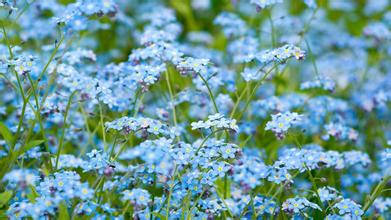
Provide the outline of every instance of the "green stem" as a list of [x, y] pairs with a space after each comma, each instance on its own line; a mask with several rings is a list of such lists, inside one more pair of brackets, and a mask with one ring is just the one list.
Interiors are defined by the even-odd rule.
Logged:
[[[176, 108], [174, 102], [174, 95], [173, 91], [171, 87], [171, 84], [169, 76], [168, 69], [167, 70], [165, 73], [166, 75], [166, 81], [170, 96], [171, 101], [171, 105], [173, 116], [172, 116], [173, 118], [174, 126], [177, 127], [177, 121]], [[176, 137], [178, 142], [180, 141], [179, 136]]]
[[132, 115], [135, 115], [137, 110], [137, 103], [139, 96], [141, 92], [141, 89], [139, 89], [136, 91], [134, 103], [132, 111]]
[[[277, 190], [268, 201], [268, 202], [265, 203], [264, 206], [267, 207], [271, 201], [279, 195], [283, 189], [289, 182], [290, 181], [286, 181], [283, 185], [280, 186]], [[301, 171], [297, 171], [291, 178], [292, 179], [294, 179], [300, 172]]]
[[319, 80], [320, 80], [320, 77], [318, 69], [316, 63], [314, 54], [313, 54], [310, 46], [308, 42], [305, 38], [303, 38], [306, 44], [306, 46], [308, 50], [308, 52], [310, 56], [311, 62], [315, 71], [316, 74]]
[[197, 205], [199, 200], [200, 200], [202, 196], [206, 190], [206, 188], [205, 188], [196, 199], [193, 204], [191, 208], [189, 210], [189, 214], [187, 216], [186, 220], [190, 220], [192, 216], [192, 212]]
[[249, 89], [249, 85], [250, 84], [246, 83], [246, 87], [245, 88], [240, 95], [235, 103], [231, 113], [230, 116], [231, 120], [233, 118], [238, 107], [240, 103], [240, 102], [248, 90]]
[[227, 173], [224, 177], [224, 199], [227, 199], [228, 197], [228, 177]]
[[201, 79], [204, 83], [207, 88], [209, 95], [213, 103], [214, 108], [216, 113], [219, 113], [219, 111], [217, 107], [217, 104], [216, 104], [214, 96], [208, 83], [203, 76], [199, 73], [196, 74], [201, 78]]
[[73, 96], [77, 93], [76, 92], [75, 90], [74, 92], [72, 92], [69, 98], [64, 115], [63, 122], [63, 129], [62, 134], [60, 139], [57, 153], [56, 157], [56, 161], [54, 170], [57, 170], [58, 166], [59, 159], [62, 148], [66, 130], [66, 122], [68, 113], [71, 106]]
[[250, 102], [251, 101], [260, 85], [262, 85], [262, 84], [273, 70], [278, 66], [276, 65], [275, 65], [268, 71], [267, 71], [261, 80], [257, 82], [257, 83], [253, 89], [251, 93], [249, 98], [247, 100], [244, 108], [237, 119], [237, 120], [241, 120], [240, 119], [246, 111], [249, 106]]
[[100, 119], [100, 123], [102, 131], [103, 141], [104, 148], [105, 152], [107, 150], [106, 137], [104, 124], [103, 119], [103, 112], [102, 107], [100, 101], [99, 104], [99, 109]]
[[169, 92], [171, 101], [173, 116], [174, 125], [177, 126], [177, 120], [176, 111], [174, 103], [174, 98], [173, 89], [172, 91], [170, 80], [168, 71], [166, 71], [166, 79], [167, 85]]
[[326, 215], [324, 207], [322, 201], [318, 192], [318, 187], [314, 178], [311, 172], [308, 167], [304, 164], [306, 170], [310, 178], [310, 180], [312, 184], [312, 186], [314, 190], [320, 206], [322, 210], [322, 214], [324, 218]]
[[135, 107], [134, 111], [133, 112], [133, 117], [136, 117], [138, 113], [140, 105], [142, 104], [142, 101], [145, 94], [143, 93], [139, 99], [138, 99], [139, 101], [137, 102], [141, 103], [139, 105], [136, 101], [134, 108]]
[[166, 209], [166, 213], [164, 214], [166, 214], [165, 219], [168, 220], [169, 218], [170, 208], [171, 198], [174, 186], [175, 177], [177, 168], [177, 167], [176, 163], [174, 166], [174, 170], [172, 175], [170, 187], [169, 193], [167, 199]]
[[23, 15], [28, 9], [36, 0], [33, 0], [29, 3], [28, 1], [27, 4], [22, 10], [19, 14], [18, 13], [15, 19], [15, 21], [20, 20], [18, 19], [22, 16], [20, 15]]
[[[325, 209], [319, 194], [318, 191], [319, 188], [318, 187], [316, 183], [315, 179], [312, 174], [310, 169], [307, 167], [305, 163], [303, 163], [303, 165], [305, 168], [307, 172], [309, 177], [312, 184], [312, 188], [314, 189], [316, 197], [317, 197], [319, 204], [322, 210], [322, 214], [324, 218], [326, 215]], [[298, 140], [296, 136], [294, 139], [300, 150], [301, 148], [302, 150], [302, 146]]]
[[20, 134], [23, 121], [27, 104], [27, 100], [24, 94], [24, 92], [18, 75], [16, 71], [15, 70], [15, 74], [18, 82], [19, 88], [21, 92], [23, 98], [23, 102], [21, 115], [19, 121], [16, 134], [15, 134], [13, 142], [10, 149], [10, 152], [14, 152], [13, 151], [15, 147]]
[[217, 130], [212, 131], [209, 135], [208, 135], [204, 138], [200, 145], [197, 149], [195, 153], [196, 154], [198, 153], [201, 148], [202, 148], [205, 143], [211, 136], [220, 131], [226, 130], [224, 129], [219, 129]]
[[[73, 35], [67, 42], [64, 49], [63, 49], [62, 53], [57, 60], [56, 64], [49, 79], [48, 80], [48, 84], [44, 87], [49, 88], [51, 88], [52, 84], [55, 83], [56, 77], [56, 71], [57, 67], [61, 62], [62, 57], [64, 56], [67, 50], [71, 45], [73, 39]], [[43, 106], [49, 94], [50, 90], [51, 89], [46, 89], [46, 90], [42, 97], [41, 103], [41, 107]], [[54, 50], [51, 56], [54, 56], [56, 53], [58, 49], [56, 50]], [[51, 58], [48, 63], [50, 63], [45, 65], [49, 65], [52, 60]], [[41, 78], [38, 78], [38, 82], [39, 82]], [[60, 43], [56, 44], [59, 46]], [[80, 36], [79, 41], [81, 38]], [[38, 93], [40, 93], [39, 91]], [[61, 42], [62, 44], [62, 41]]]
[[50, 57], [49, 58], [48, 62], [46, 63], [43, 69], [39, 75], [38, 79], [38, 83], [41, 80], [46, 71], [54, 57], [62, 43], [64, 39], [64, 35], [61, 35], [61, 37], [59, 41], [56, 45]]
[[9, 51], [11, 61], [13, 59], [13, 55], [12, 48], [7, 35], [3, 22], [1, 22], [2, 29], [4, 36], [4, 38], [6, 42], [7, 47]]
[[[15, 68], [11, 67], [12, 71], [15, 75], [20, 92], [23, 99], [23, 104], [22, 109], [21, 116], [19, 120], [17, 131], [14, 137], [12, 144], [10, 148], [10, 153], [11, 155], [15, 147], [20, 134], [22, 123], [24, 118], [25, 110], [27, 105], [27, 101], [19, 75], [14, 69]], [[2, 29], [3, 33], [6, 43], [7, 47], [9, 51], [10, 59], [12, 60], [14, 56], [12, 50], [12, 48], [3, 23], [1, 22]]]
[[126, 204], [125, 209], [124, 207], [123, 211], [121, 215], [125, 217], [125, 215], [131, 204], [131, 200], [129, 200]]
[[46, 150], [46, 152], [49, 152], [49, 147], [45, 132], [44, 126], [43, 126], [41, 114], [40, 109], [41, 109], [39, 103], [38, 99], [38, 95], [37, 95], [33, 80], [32, 79], [29, 73], [27, 73], [27, 76], [31, 85], [35, 101], [37, 110], [33, 112], [36, 112], [36, 117], [38, 121], [42, 134], [43, 137]]
[[381, 193], [383, 189], [387, 184], [390, 181], [391, 177], [390, 175], [386, 176], [383, 177], [374, 190], [370, 196], [368, 201], [365, 204], [363, 209], [364, 213], [363, 215], [365, 214], [367, 210], [368, 210], [375, 200]]
[[272, 46], [275, 47], [276, 45], [275, 29], [273, 20], [271, 14], [271, 9], [267, 11], [269, 12], [267, 13], [266, 13], [268, 17], [271, 27], [271, 38]]
[[[151, 211], [152, 212], [154, 211], [155, 195], [156, 194], [152, 194], [152, 198]], [[154, 175], [153, 180], [154, 178], [153, 188], [156, 189], [157, 176], [155, 172]], [[150, 214], [150, 220], [153, 220], [153, 216], [154, 215]]]
[[118, 133], [117, 133], [114, 139], [114, 140], [110, 153], [110, 157], [108, 158], [111, 158], [114, 152], [115, 147], [117, 143], [118, 135]]
[[86, 112], [85, 112], [81, 103], [79, 103], [79, 109], [83, 117], [86, 131], [87, 131], [89, 138], [88, 136], [88, 140], [85, 146], [87, 147], [85, 147], [80, 150], [78, 158], [80, 155], [84, 155], [85, 152], [90, 145], [90, 143], [93, 147], [95, 145], [92, 143], [93, 135], [89, 126], [88, 121], [88, 116]]
[[120, 147], [120, 149], [116, 155], [114, 156], [113, 161], [115, 161], [122, 152], [124, 150], [124, 146], [125, 147], [128, 140], [126, 140]]

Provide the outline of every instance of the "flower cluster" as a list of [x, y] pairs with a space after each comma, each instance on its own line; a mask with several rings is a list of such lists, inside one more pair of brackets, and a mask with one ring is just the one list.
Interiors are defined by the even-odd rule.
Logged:
[[324, 139], [328, 139], [329, 137], [333, 137], [344, 140], [357, 140], [358, 136], [358, 134], [355, 130], [340, 123], [330, 123], [325, 125], [325, 129], [327, 133], [327, 134], [323, 136]]
[[34, 198], [32, 202], [25, 198], [21, 198], [21, 201], [13, 203], [7, 214], [12, 218], [24, 218], [26, 217], [41, 218], [49, 214], [54, 214], [59, 204], [64, 201], [69, 201], [76, 198], [83, 200], [92, 199], [94, 192], [88, 185], [88, 183], [80, 183], [80, 176], [76, 173], [72, 171], [56, 172], [51, 176], [47, 177], [36, 185], [33, 184], [32, 187], [36, 186], [36, 192], [39, 197]]
[[0, 215], [2, 219], [135, 219], [139, 220], [216, 219], [390, 219], [391, 148], [391, 66], [389, 59], [391, 52], [391, 3], [386, 0], [356, 1], [329, 1], [325, 4], [315, 0], [290, 1], [278, 0], [251, 0], [231, 1], [191, 0], [187, 1], [139, 0], [1, 0], [0, 5], [0, 192]]
[[110, 130], [114, 130], [122, 132], [126, 135], [132, 132], [135, 133], [139, 131], [144, 134], [148, 134], [159, 135], [167, 136], [174, 135], [174, 134], [167, 125], [162, 123], [161, 121], [148, 118], [141, 117], [139, 118], [127, 117], [124, 117], [120, 118], [110, 122], [106, 122], [105, 125], [106, 129]]
[[317, 191], [317, 195], [318, 194], [321, 201], [323, 202], [327, 202], [335, 200], [338, 196], [338, 191], [334, 188], [326, 186], [326, 187], [319, 188]]
[[362, 211], [361, 206], [357, 204], [353, 201], [349, 199], [344, 199], [336, 204], [332, 207], [338, 209], [338, 213], [343, 216], [347, 216], [350, 218], [360, 218], [364, 212]]
[[239, 131], [239, 128], [237, 124], [235, 119], [229, 119], [225, 118], [222, 114], [218, 113], [217, 114], [211, 115], [208, 116], [208, 120], [204, 121], [200, 121], [191, 123], [191, 125], [193, 130], [198, 129], [209, 129], [213, 128], [220, 129], [228, 129], [237, 132]]
[[267, 64], [273, 62], [283, 63], [287, 61], [288, 59], [293, 57], [298, 60], [304, 59], [305, 55], [305, 52], [299, 48], [295, 46], [289, 44], [275, 49], [262, 51], [256, 55], [256, 59], [262, 64]]
[[278, 113], [271, 116], [273, 118], [266, 125], [265, 131], [266, 130], [270, 130], [274, 132], [276, 136], [280, 139], [283, 139], [288, 129], [295, 125], [296, 125], [301, 121], [302, 115], [299, 114], [295, 112], [284, 112], [282, 113]]
[[147, 190], [142, 189], [134, 188], [136, 189], [132, 189], [132, 191], [126, 190], [122, 192], [123, 195], [122, 200], [126, 201], [130, 201], [136, 205], [143, 206], [147, 206], [150, 201], [150, 195]]
[[304, 90], [308, 89], [317, 88], [323, 89], [330, 92], [334, 91], [335, 87], [336, 86], [334, 81], [328, 78], [323, 77], [313, 81], [308, 81], [304, 82], [300, 85], [300, 89]]
[[282, 205], [282, 209], [286, 212], [293, 214], [300, 214], [304, 209], [309, 208], [321, 210], [321, 209], [317, 204], [310, 202], [305, 198], [301, 198], [300, 197], [296, 198], [291, 198], [285, 201]]

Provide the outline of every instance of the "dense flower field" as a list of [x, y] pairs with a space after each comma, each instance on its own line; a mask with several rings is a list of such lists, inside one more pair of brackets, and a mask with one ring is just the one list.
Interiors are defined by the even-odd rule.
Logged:
[[195, 219], [391, 219], [391, 1], [384, 0], [87, 0], [1, 0], [0, 8], [0, 219], [147, 219], [152, 220]]

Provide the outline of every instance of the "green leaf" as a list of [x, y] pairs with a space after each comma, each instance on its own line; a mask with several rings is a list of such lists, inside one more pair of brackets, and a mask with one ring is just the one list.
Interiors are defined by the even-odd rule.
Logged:
[[61, 220], [69, 220], [70, 218], [68, 211], [68, 209], [65, 203], [66, 202], [61, 202], [59, 206], [59, 214], [58, 219]]
[[4, 123], [0, 122], [0, 134], [10, 146], [13, 141], [13, 136], [11, 132], [8, 128]]
[[10, 199], [12, 198], [13, 192], [11, 191], [6, 191], [0, 194], [0, 208], [7, 204]]
[[151, 214], [163, 220], [165, 220], [166, 219], [164, 215], [161, 214], [156, 212], [152, 212]]
[[31, 185], [30, 184], [31, 193], [28, 194], [27, 197], [28, 198], [30, 202], [35, 202], [35, 200], [38, 196], [39, 198], [39, 195], [36, 191], [35, 187]]

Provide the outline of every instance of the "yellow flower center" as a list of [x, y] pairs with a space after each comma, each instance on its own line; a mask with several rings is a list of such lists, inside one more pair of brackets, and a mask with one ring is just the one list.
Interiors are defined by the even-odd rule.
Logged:
[[87, 188], [83, 188], [82, 191], [82, 192], [85, 196], [88, 192], [88, 189]]

